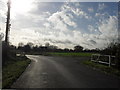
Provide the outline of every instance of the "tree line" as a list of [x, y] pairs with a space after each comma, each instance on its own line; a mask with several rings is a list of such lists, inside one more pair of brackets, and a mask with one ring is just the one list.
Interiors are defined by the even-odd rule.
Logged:
[[34, 46], [34, 44], [30, 42], [28, 42], [25, 46], [23, 43], [19, 43], [17, 49], [18, 50], [26, 52], [24, 53], [35, 52], [82, 52], [83, 51], [83, 47], [79, 45], [75, 46], [74, 49], [70, 49], [66, 48], [62, 49], [55, 45], [51, 45], [48, 43], [46, 43], [43, 47], [42, 45], [38, 46], [39, 45]]
[[73, 46], [75, 47], [72, 49], [66, 48], [62, 49], [55, 45], [51, 45], [48, 43], [47, 42], [44, 46], [42, 45], [38, 46], [38, 45], [33, 46], [35, 45], [31, 42], [29, 42], [26, 44], [24, 45], [22, 42], [18, 44], [18, 47], [11, 45], [11, 47], [19, 51], [22, 51], [26, 53], [33, 52], [93, 52], [107, 55], [111, 55], [115, 56], [120, 55], [120, 43], [110, 43], [106, 48], [102, 49], [97, 49], [99, 48], [93, 49], [83, 49], [85, 48], [80, 45]]
[[17, 47], [13, 45], [9, 45], [11, 44], [7, 45], [3, 40], [2, 45], [2, 55], [4, 60], [3, 63], [10, 57], [12, 56], [15, 57], [17, 53], [25, 52], [23, 53], [28, 54], [41, 54], [47, 52], [84, 52], [97, 53], [105, 55], [117, 56], [116, 57], [120, 66], [120, 56], [119, 58], [120, 54], [120, 43], [112, 43], [107, 46], [107, 48], [100, 50], [102, 49], [96, 49], [98, 48], [94, 49], [90, 50], [91, 49], [85, 49], [80, 45], [78, 45], [74, 46], [74, 49], [70, 49], [66, 48], [62, 49], [57, 46], [53, 45], [51, 45], [48, 43], [46, 43], [43, 47], [42, 45], [38, 46], [39, 45], [33, 46], [35, 45], [31, 42], [28, 42], [28, 43], [24, 45], [23, 43], [19, 43], [18, 46], [19, 47]]

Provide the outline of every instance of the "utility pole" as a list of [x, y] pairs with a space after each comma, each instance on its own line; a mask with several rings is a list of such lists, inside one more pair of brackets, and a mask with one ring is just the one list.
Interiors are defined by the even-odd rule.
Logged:
[[11, 1], [9, 0], [8, 1], [7, 5], [8, 5], [7, 17], [6, 28], [6, 32], [5, 41], [8, 45], [8, 32], [9, 34], [11, 24], [10, 23], [10, 11]]

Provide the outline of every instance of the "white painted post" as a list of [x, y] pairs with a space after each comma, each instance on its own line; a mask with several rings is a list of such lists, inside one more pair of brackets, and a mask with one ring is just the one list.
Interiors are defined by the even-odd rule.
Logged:
[[93, 53], [91, 56], [91, 60], [92, 62]]

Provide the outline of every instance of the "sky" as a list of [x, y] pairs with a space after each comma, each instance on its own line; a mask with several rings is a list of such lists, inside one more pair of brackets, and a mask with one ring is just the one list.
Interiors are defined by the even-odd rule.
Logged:
[[[93, 49], [98, 48], [102, 49], [106, 47], [107, 47], [107, 45], [113, 41], [116, 41], [118, 38], [118, 3], [116, 2], [76, 2], [75, 0], [72, 2], [41, 2], [37, 0], [11, 0], [11, 28], [9, 38], [10, 43], [17, 46], [19, 42], [23, 42], [25, 44], [29, 42], [31, 42], [35, 44], [36, 45], [43, 45], [46, 43], [50, 43], [51, 45], [55, 45], [61, 48], [72, 48], [77, 45], [81, 45], [82, 46], [86, 49]], [[5, 28], [6, 16], [7, 8], [6, 4], [7, 0], [0, 0], [0, 20], [1, 24], [0, 28], [1, 28], [0, 32], [5, 34]]]

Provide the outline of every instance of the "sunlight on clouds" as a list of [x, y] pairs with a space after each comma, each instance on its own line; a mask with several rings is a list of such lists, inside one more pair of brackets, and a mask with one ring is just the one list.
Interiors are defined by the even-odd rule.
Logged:
[[24, 14], [32, 9], [32, 4], [34, 0], [11, 0], [11, 13], [14, 17], [16, 14]]
[[[104, 3], [96, 4], [96, 7], [88, 6], [88, 7], [81, 3], [64, 3], [56, 10], [50, 6], [48, 5], [51, 5], [56, 8], [58, 4], [48, 3], [42, 6], [41, 3], [34, 3], [35, 0], [12, 0], [12, 4], [11, 8], [12, 12], [11, 13], [13, 18], [13, 14], [15, 19], [11, 18], [11, 25], [12, 23], [10, 34], [10, 42], [14, 45], [18, 45], [19, 42], [23, 42], [24, 44], [30, 41], [34, 43], [35, 44], [39, 44], [43, 45], [47, 42], [48, 42], [52, 45], [56, 45], [61, 48], [72, 48], [76, 45], [80, 45], [86, 48], [92, 49], [93, 48], [102, 48], [106, 46], [110, 41], [114, 39], [114, 40], [117, 39], [117, 17], [113, 14], [111, 15], [112, 12], [108, 12], [109, 10], [105, 12], [102, 12], [105, 8], [107, 8], [106, 4]], [[4, 10], [0, 10], [0, 16], [6, 18]], [[95, 9], [99, 9], [101, 12], [99, 12], [99, 11]]]
[[[17, 46], [18, 44], [18, 39], [19, 41], [19, 42], [23, 42], [24, 44], [28, 42], [25, 41], [32, 41], [33, 42], [37, 40], [40, 40], [39, 35], [39, 33], [34, 31], [34, 30], [29, 29], [25, 28], [27, 29], [15, 30], [11, 31], [10, 41], [13, 42], [11, 43]], [[18, 34], [19, 34], [19, 35], [18, 36]]]
[[[87, 8], [87, 11], [92, 12], [94, 13], [95, 17], [96, 18], [91, 18], [91, 17], [86, 11], [79, 7], [80, 4], [79, 4], [75, 7], [68, 3], [69, 4], [63, 4], [63, 6], [57, 11], [53, 13], [48, 12], [40, 13], [42, 14], [37, 14], [31, 13], [33, 14], [29, 15], [31, 18], [27, 17], [29, 16], [23, 15], [26, 17], [19, 19], [23, 21], [18, 22], [21, 23], [19, 26], [25, 26], [21, 24], [26, 24], [24, 25], [30, 24], [25, 28], [29, 27], [28, 28], [25, 32], [23, 28], [21, 32], [21, 37], [15, 36], [18, 38], [19, 38], [21, 42], [23, 38], [24, 43], [26, 41], [30, 41], [35, 43], [35, 40], [40, 42], [43, 44], [46, 42], [48, 42], [53, 45], [53, 44], [58, 46], [61, 48], [65, 48], [65, 47], [69, 48], [73, 48], [76, 45], [80, 45], [84, 47], [85, 48], [93, 49], [96, 48], [104, 48], [110, 41], [114, 39], [114, 40], [117, 39], [117, 18], [116, 16], [112, 16], [106, 13], [100, 13], [93, 11], [95, 10], [91, 8]], [[94, 22], [94, 24], [90, 23], [85, 25], [89, 31], [82, 33], [84, 32], [81, 32], [86, 30], [85, 28], [81, 29], [80, 27], [78, 28], [80, 22], [84, 22], [82, 20], [86, 20], [85, 22], [88, 22], [88, 20], [92, 20], [94, 21], [97, 17], [98, 21]], [[105, 5], [106, 4], [99, 4], [98, 7]], [[79, 17], [79, 22], [75, 21], [77, 17], [77, 20]], [[12, 36], [18, 35], [16, 34], [20, 32], [16, 32], [17, 33]], [[34, 23], [39, 25], [35, 26], [37, 25], [34, 26]], [[15, 42], [18, 42], [13, 40], [12, 42], [17, 43]], [[39, 26], [42, 24], [44, 26]], [[24, 21], [24, 19], [26, 20], [28, 21]], [[95, 23], [96, 25], [96, 26], [94, 25]], [[72, 28], [72, 29], [70, 28], [71, 26]], [[32, 28], [31, 26], [32, 24]], [[27, 23], [28, 22], [30, 23]]]

